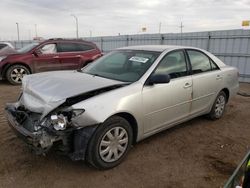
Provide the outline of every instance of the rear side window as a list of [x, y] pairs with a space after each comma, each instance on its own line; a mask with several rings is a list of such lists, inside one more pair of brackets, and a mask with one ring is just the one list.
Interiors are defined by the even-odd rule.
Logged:
[[76, 44], [74, 43], [58, 43], [58, 52], [72, 52], [79, 51], [76, 49], [78, 49]]
[[94, 49], [94, 47], [90, 45], [86, 44], [76, 43], [59, 43], [58, 46], [58, 51], [61, 52], [73, 52], [86, 51]]
[[86, 51], [96, 49], [92, 46], [87, 44], [77, 44], [78, 50], [79, 51]]
[[187, 50], [187, 51], [190, 61], [192, 68], [193, 75], [194, 74], [196, 74], [218, 69], [217, 65], [204, 54], [201, 52], [194, 50]]

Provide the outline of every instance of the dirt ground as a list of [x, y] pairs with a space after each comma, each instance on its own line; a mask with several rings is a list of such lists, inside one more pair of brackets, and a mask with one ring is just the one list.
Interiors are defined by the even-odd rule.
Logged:
[[[0, 187], [59, 187], [63, 188], [68, 187], [72, 188], [77, 187], [100, 187], [104, 188], [117, 187], [159, 187], [180, 188], [184, 187], [191, 188], [213, 188], [223, 186], [233, 172], [237, 165], [243, 158], [249, 149], [250, 145], [250, 97], [237, 96], [227, 105], [227, 109], [223, 118], [216, 121], [211, 121], [203, 117], [200, 117], [153, 136], [141, 142], [134, 146], [125, 160], [121, 165], [113, 169], [106, 171], [99, 171], [89, 167], [82, 162], [73, 162], [65, 156], [58, 155], [52, 152], [46, 156], [37, 156], [29, 151], [25, 144], [17, 138], [8, 126], [4, 114], [4, 107], [7, 102], [15, 101], [19, 92], [19, 87], [10, 85], [5, 82], [0, 82]], [[250, 93], [250, 84], [241, 84], [241, 90]]]

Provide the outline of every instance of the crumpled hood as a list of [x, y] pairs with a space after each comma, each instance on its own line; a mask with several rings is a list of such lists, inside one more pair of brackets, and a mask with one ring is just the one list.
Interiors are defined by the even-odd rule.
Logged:
[[71, 97], [91, 91], [98, 89], [120, 84], [124, 84], [124, 82], [117, 81], [104, 78], [87, 74], [81, 72], [73, 71], [56, 71], [52, 72], [41, 73], [25, 76], [23, 79], [23, 93], [20, 102], [28, 109], [33, 112], [42, 113], [44, 118], [49, 112], [65, 102], [67, 98]]

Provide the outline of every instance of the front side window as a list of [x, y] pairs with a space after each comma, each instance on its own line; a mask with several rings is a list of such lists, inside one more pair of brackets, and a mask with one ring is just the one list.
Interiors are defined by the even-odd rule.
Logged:
[[194, 74], [202, 73], [204, 72], [211, 71], [211, 67], [210, 60], [206, 55], [201, 52], [194, 50], [187, 50], [187, 51], [190, 61], [192, 68], [193, 75]]
[[167, 74], [171, 77], [169, 78], [176, 78], [188, 75], [187, 66], [184, 53], [183, 51], [176, 51], [168, 54], [162, 59], [155, 71], [154, 74]]
[[47, 44], [43, 46], [40, 50], [42, 54], [52, 54], [57, 53], [56, 44]]
[[95, 63], [90, 64], [81, 71], [88, 74], [89, 74], [107, 78], [126, 82], [134, 82], [141, 78], [142, 76], [148, 69], [153, 63], [156, 59], [159, 56], [160, 52], [145, 51], [135, 50], [118, 50], [120, 51], [115, 51], [108, 54], [95, 61]]

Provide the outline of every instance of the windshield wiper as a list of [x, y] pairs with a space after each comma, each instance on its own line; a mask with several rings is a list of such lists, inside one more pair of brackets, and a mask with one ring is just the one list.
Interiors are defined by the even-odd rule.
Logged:
[[83, 74], [82, 69], [78, 69], [75, 71], [80, 72], [82, 72]]
[[96, 74], [94, 74], [87, 72], [83, 72], [82, 69], [78, 69], [75, 71], [88, 74], [94, 76], [106, 78], [107, 77], [101, 76], [100, 75], [95, 73]]

